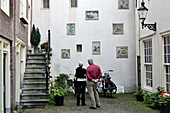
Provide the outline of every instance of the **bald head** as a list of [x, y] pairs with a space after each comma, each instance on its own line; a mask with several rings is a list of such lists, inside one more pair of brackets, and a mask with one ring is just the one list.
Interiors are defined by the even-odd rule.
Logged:
[[93, 64], [93, 59], [88, 59], [88, 61], [89, 65]]

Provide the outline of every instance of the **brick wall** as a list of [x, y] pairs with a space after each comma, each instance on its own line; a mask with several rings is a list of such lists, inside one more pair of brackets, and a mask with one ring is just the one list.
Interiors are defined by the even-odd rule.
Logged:
[[[20, 1], [18, 0], [10, 0], [10, 17], [5, 14], [0, 7], [0, 36], [1, 36], [6, 39], [10, 41], [10, 60], [11, 82], [11, 109], [13, 110], [15, 107], [15, 89], [16, 69], [16, 46], [15, 48], [16, 38], [22, 39], [21, 40], [27, 44], [28, 38], [28, 29], [27, 25], [23, 25], [20, 20]], [[27, 0], [27, 4], [28, 2], [28, 0]], [[27, 9], [26, 11], [28, 11]], [[28, 9], [28, 6], [27, 7]], [[26, 46], [27, 48], [27, 45]]]

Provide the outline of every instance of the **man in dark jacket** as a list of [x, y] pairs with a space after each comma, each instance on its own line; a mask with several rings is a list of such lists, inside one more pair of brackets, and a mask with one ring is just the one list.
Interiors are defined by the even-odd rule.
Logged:
[[80, 95], [82, 95], [82, 106], [83, 106], [87, 105], [85, 103], [85, 95], [86, 81], [86, 69], [83, 68], [83, 62], [79, 62], [79, 66], [76, 70], [75, 78], [76, 80], [76, 84], [77, 92], [76, 90], [77, 96], [77, 106], [80, 106]]

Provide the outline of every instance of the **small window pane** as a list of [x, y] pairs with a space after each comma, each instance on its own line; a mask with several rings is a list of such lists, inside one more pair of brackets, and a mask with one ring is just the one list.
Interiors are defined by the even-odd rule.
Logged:
[[71, 0], [71, 7], [77, 7], [77, 0]]
[[49, 8], [49, 0], [43, 0], [43, 8]]
[[77, 52], [82, 52], [82, 45], [77, 45]]

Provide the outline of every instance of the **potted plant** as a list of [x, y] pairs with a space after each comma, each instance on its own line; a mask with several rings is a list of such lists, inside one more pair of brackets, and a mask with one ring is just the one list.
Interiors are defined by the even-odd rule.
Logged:
[[68, 89], [66, 89], [66, 80], [70, 77], [66, 74], [60, 74], [59, 77], [58, 75], [54, 81], [55, 83], [53, 84], [52, 82], [51, 84], [49, 92], [50, 100], [50, 104], [54, 104], [58, 106], [60, 106], [64, 105], [64, 95], [65, 97], [68, 93]]
[[139, 101], [143, 102], [144, 100], [143, 95], [144, 97], [145, 92], [141, 87], [137, 87], [135, 93], [134, 94], [136, 98], [137, 101]]
[[170, 111], [170, 91], [166, 91], [168, 92], [161, 92], [159, 96], [159, 101], [158, 101], [160, 105], [160, 112], [163, 113], [169, 113]]
[[[45, 42], [41, 44], [41, 52], [45, 54], [46, 55], [47, 55], [48, 43], [49, 42]], [[49, 45], [49, 51], [52, 51], [51, 45]]]
[[31, 32], [31, 40], [30, 41], [34, 49], [33, 52], [37, 53], [38, 51], [38, 47], [40, 40], [41, 36], [38, 28], [36, 29], [35, 30], [35, 25], [33, 25], [33, 28]]
[[54, 96], [55, 96], [54, 100], [55, 98], [55, 105], [58, 106], [63, 106], [64, 104], [64, 95], [65, 97], [68, 92], [68, 90], [63, 88], [64, 87], [58, 87], [53, 89], [52, 90]]

